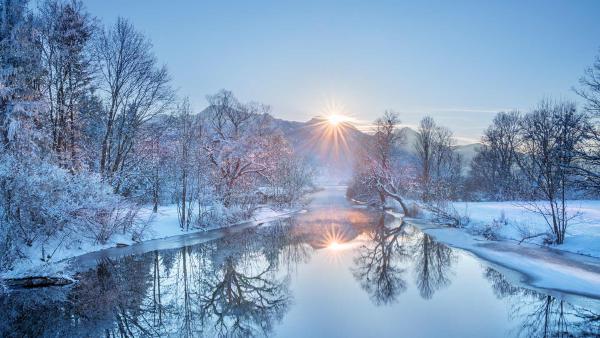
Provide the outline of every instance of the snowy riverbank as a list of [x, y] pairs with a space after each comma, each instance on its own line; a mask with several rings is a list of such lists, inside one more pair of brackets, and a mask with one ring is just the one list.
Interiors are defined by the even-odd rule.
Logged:
[[[463, 228], [455, 228], [433, 223], [427, 215], [419, 219], [405, 219], [410, 224], [416, 226], [439, 241], [456, 248], [465, 250], [504, 269], [507, 274], [513, 273], [515, 281], [547, 290], [575, 294], [600, 299], [600, 201], [570, 201], [569, 213], [578, 214], [567, 232], [565, 243], [561, 245], [543, 245], [540, 236], [522, 241], [524, 235], [546, 232], [547, 226], [542, 216], [528, 211], [522, 206], [513, 202], [497, 202], [453, 203], [455, 210], [468, 221]], [[496, 240], [491, 240], [482, 234], [482, 230], [489, 229], [491, 225]]]
[[[529, 211], [529, 207], [521, 202], [456, 202], [451, 205], [460, 216], [468, 220], [463, 230], [474, 236], [483, 237], [482, 233], [486, 230], [499, 240], [515, 241], [538, 245], [543, 245], [544, 234], [550, 230], [542, 215]], [[552, 245], [551, 248], [558, 250], [596, 257], [600, 257], [600, 201], [594, 200], [574, 200], [568, 202], [567, 213], [572, 219], [566, 233], [565, 242], [560, 245]]]
[[519, 282], [542, 289], [564, 293], [580, 295], [600, 300], [600, 259], [528, 244], [519, 245], [513, 242], [501, 241], [491, 241], [475, 237], [459, 229], [440, 226], [433, 226], [427, 221], [412, 219], [407, 219], [408, 223], [417, 227], [437, 240], [450, 246], [468, 251], [477, 256], [498, 266], [507, 276], [516, 273], [514, 282]]
[[141, 241], [133, 241], [130, 234], [117, 234], [111, 237], [111, 240], [104, 244], [99, 244], [89, 240], [83, 240], [76, 246], [60, 246], [54, 251], [50, 262], [44, 262], [39, 258], [38, 248], [32, 248], [30, 253], [13, 270], [0, 273], [0, 278], [4, 279], [13, 278], [21, 278], [31, 276], [62, 276], [61, 271], [68, 260], [88, 253], [121, 246], [128, 246], [147, 241], [167, 238], [181, 235], [197, 233], [245, 223], [256, 225], [282, 218], [287, 218], [301, 209], [282, 208], [278, 209], [268, 206], [262, 206], [258, 208], [250, 219], [223, 226], [216, 226], [191, 229], [187, 231], [182, 230], [179, 224], [177, 205], [161, 206], [155, 214], [149, 209], [142, 209], [139, 213], [144, 229]]

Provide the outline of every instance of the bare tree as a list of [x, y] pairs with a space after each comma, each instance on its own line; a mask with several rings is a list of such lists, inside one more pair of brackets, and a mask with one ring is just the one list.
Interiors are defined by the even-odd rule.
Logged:
[[168, 138], [168, 133], [172, 130], [171, 119], [165, 118], [149, 123], [145, 128], [145, 136], [140, 145], [139, 151], [144, 153], [145, 158], [144, 167], [140, 175], [144, 177], [145, 182], [151, 195], [151, 200], [153, 207], [153, 212], [157, 212], [164, 190], [166, 190], [165, 184], [169, 174], [168, 170], [169, 166], [169, 161], [173, 159], [172, 144]]
[[518, 146], [520, 127], [520, 113], [516, 111], [511, 112], [501, 112], [496, 115], [491, 125], [484, 133], [482, 140], [482, 146], [473, 160], [471, 164], [470, 179], [473, 185], [477, 185], [476, 190], [481, 191], [489, 197], [495, 200], [510, 200], [519, 197], [519, 179], [516, 149]]
[[435, 148], [434, 143], [436, 138], [435, 134], [437, 126], [432, 117], [425, 117], [420, 122], [418, 129], [418, 136], [415, 144], [415, 148], [420, 166], [420, 178], [421, 184], [424, 188], [423, 197], [427, 195], [427, 190], [430, 184], [431, 174], [431, 169], [433, 158], [433, 153]]
[[367, 154], [365, 160], [367, 167], [367, 176], [365, 179], [370, 182], [369, 184], [375, 188], [380, 197], [382, 205], [385, 205], [385, 201], [386, 197], [390, 197], [399, 203], [405, 215], [409, 216], [411, 213], [407, 205], [404, 201], [402, 194], [406, 187], [405, 184], [408, 179], [406, 168], [402, 167], [395, 151], [400, 143], [404, 141], [404, 136], [402, 132], [398, 127], [400, 120], [397, 113], [390, 111], [386, 111], [382, 117], [377, 119], [375, 122], [373, 147], [375, 151], [371, 155]]
[[580, 77], [580, 84], [582, 86], [574, 91], [585, 100], [585, 109], [593, 115], [600, 116], [600, 50], [599, 53], [596, 57], [593, 64], [585, 70], [584, 76]]
[[586, 69], [584, 76], [580, 80], [580, 88], [575, 90], [578, 95], [582, 97], [585, 103], [584, 109], [588, 112], [591, 118], [590, 125], [588, 130], [589, 136], [587, 142], [581, 146], [578, 152], [583, 161], [575, 168], [583, 179], [579, 182], [582, 187], [597, 194], [600, 193], [600, 52], [596, 57], [592, 66]]
[[417, 156], [417, 162], [419, 170], [419, 182], [421, 186], [422, 198], [425, 202], [436, 198], [446, 199], [450, 197], [451, 193], [451, 189], [457, 186], [456, 176], [460, 176], [461, 163], [460, 159], [453, 149], [454, 144], [452, 132], [446, 128], [437, 125], [431, 117], [426, 117], [421, 120], [419, 125], [417, 138], [414, 145]]
[[101, 153], [99, 164], [99, 170], [104, 177], [109, 179], [117, 192], [123, 182], [123, 174], [127, 167], [134, 164], [128, 162], [134, 147], [141, 126], [154, 116], [165, 112], [173, 100], [173, 93], [169, 85], [169, 76], [165, 66], [159, 66], [155, 57], [152, 53], [151, 43], [126, 20], [119, 18], [113, 28], [102, 33], [96, 45], [96, 53], [101, 70], [100, 87], [105, 92], [105, 103], [104, 134], [102, 138]]
[[196, 117], [192, 113], [189, 102], [186, 98], [179, 108], [179, 114], [176, 118], [177, 131], [178, 135], [177, 166], [179, 185], [176, 194], [176, 199], [178, 207], [178, 212], [181, 228], [188, 231], [192, 218], [192, 207], [196, 189], [193, 178], [194, 170], [194, 150], [200, 146], [199, 142], [201, 135], [201, 126]]
[[531, 202], [527, 205], [534, 211], [543, 216], [553, 235], [553, 242], [560, 244], [564, 242], [567, 226], [572, 215], [567, 214], [567, 196], [568, 190], [574, 181], [574, 173], [572, 168], [577, 159], [576, 149], [586, 138], [587, 115], [577, 112], [574, 104], [569, 102], [554, 103], [548, 100], [544, 100], [530, 113], [524, 116], [521, 130], [519, 152], [524, 156], [518, 156], [520, 169], [531, 183], [530, 199], [544, 199], [546, 203]]

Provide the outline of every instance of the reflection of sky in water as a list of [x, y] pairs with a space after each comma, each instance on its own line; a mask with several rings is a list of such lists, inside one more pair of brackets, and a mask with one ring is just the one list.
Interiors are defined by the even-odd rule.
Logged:
[[539, 336], [545, 331], [592, 335], [598, 332], [600, 305], [595, 301], [586, 301], [587, 310], [530, 290], [514, 286], [499, 273], [484, 266], [473, 257], [442, 245], [415, 229], [366, 209], [352, 208], [340, 195], [340, 191], [329, 189], [319, 194], [308, 213], [298, 215], [288, 222], [234, 232], [220, 239], [187, 247], [161, 250], [119, 259], [103, 258], [95, 269], [80, 274], [80, 283], [70, 288], [15, 292], [0, 299], [0, 336], [78, 336], [87, 335], [160, 336], [275, 335], [283, 337], [334, 336], [480, 337]]
[[507, 307], [495, 297], [488, 282], [482, 278], [482, 270], [479, 262], [463, 254], [454, 268], [455, 275], [465, 278], [453, 278], [449, 287], [437, 291], [431, 300], [427, 300], [422, 298], [415, 284], [415, 277], [410, 262], [401, 265], [407, 267], [403, 275], [407, 285], [406, 289], [393, 304], [376, 306], [369, 295], [361, 287], [350, 270], [353, 265], [356, 252], [352, 250], [334, 252], [340, 264], [330, 265], [330, 253], [325, 251], [314, 253], [311, 264], [300, 266], [294, 277], [292, 284], [296, 301], [287, 315], [284, 324], [276, 331], [281, 337], [300, 336], [394, 336], [398, 334], [409, 337], [436, 337], [442, 334], [447, 337], [483, 336], [490, 337], [505, 337]]

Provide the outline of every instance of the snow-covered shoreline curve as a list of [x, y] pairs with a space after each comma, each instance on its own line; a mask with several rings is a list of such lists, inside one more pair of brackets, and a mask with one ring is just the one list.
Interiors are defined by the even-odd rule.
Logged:
[[421, 219], [404, 218], [406, 222], [433, 237], [438, 241], [455, 248], [464, 250], [484, 260], [502, 268], [514, 282], [522, 285], [540, 289], [553, 294], [559, 293], [562, 298], [574, 298], [574, 296], [581, 296], [600, 300], [600, 259], [592, 257], [529, 244], [519, 244], [507, 241], [493, 241], [477, 238], [459, 229], [433, 224], [429, 220]]
[[268, 206], [259, 207], [250, 219], [221, 226], [202, 228], [196, 228], [185, 231], [180, 228], [178, 218], [176, 206], [162, 207], [154, 214], [150, 218], [142, 241], [135, 241], [125, 236], [116, 236], [109, 242], [105, 244], [92, 244], [88, 243], [77, 248], [65, 249], [55, 254], [56, 259], [51, 262], [36, 262], [32, 260], [26, 264], [21, 264], [15, 269], [0, 273], [0, 280], [19, 279], [33, 277], [54, 277], [65, 278], [73, 280], [71, 274], [75, 271], [67, 272], [70, 262], [80, 257], [105, 251], [113, 250], [128, 251], [124, 249], [135, 246], [142, 246], [150, 242], [173, 239], [185, 236], [200, 234], [207, 234], [233, 228], [257, 226], [280, 219], [288, 218], [297, 213], [302, 212], [303, 208], [286, 208], [278, 209]]

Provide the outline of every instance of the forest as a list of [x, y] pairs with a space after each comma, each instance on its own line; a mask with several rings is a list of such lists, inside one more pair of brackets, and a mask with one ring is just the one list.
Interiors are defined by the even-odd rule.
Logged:
[[207, 96], [208, 107], [200, 112], [195, 110], [186, 98], [179, 98], [172, 86], [168, 69], [154, 54], [151, 41], [125, 19], [119, 18], [113, 26], [106, 27], [89, 13], [80, 1], [45, 0], [34, 11], [25, 0], [6, 0], [1, 3], [0, 39], [1, 97], [0, 112], [0, 269], [11, 269], [19, 260], [33, 259], [50, 262], [57, 248], [80, 246], [84, 242], [104, 244], [117, 234], [141, 240], [147, 223], [140, 216], [140, 208], [149, 205], [155, 213], [159, 206], [176, 204], [180, 229], [201, 228], [211, 224], [226, 224], [249, 218], [259, 202], [286, 206], [295, 203], [312, 184], [313, 170], [297, 156], [284, 136], [271, 122], [269, 107], [261, 104], [240, 102], [231, 91], [223, 90]]

